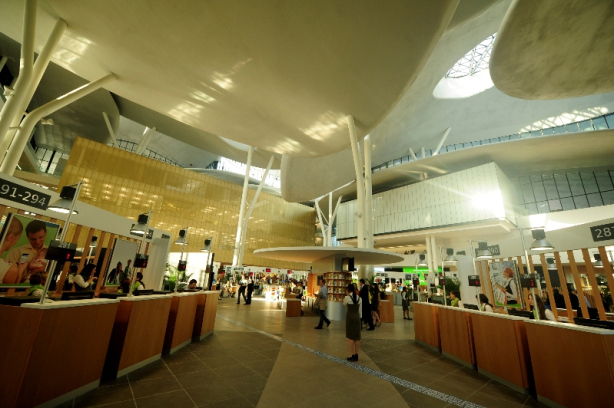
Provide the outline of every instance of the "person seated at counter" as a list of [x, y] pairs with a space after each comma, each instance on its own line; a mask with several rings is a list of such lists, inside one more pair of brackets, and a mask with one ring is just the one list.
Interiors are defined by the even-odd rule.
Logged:
[[453, 307], [457, 307], [462, 308], [464, 307], [463, 303], [460, 299], [459, 294], [456, 290], [452, 290], [451, 292], [450, 290], [450, 297], [451, 303], [449, 304]]
[[190, 290], [195, 290], [197, 287], [197, 281], [194, 279], [193, 279], [189, 281], [188, 288]]
[[145, 284], [142, 282], [143, 276], [142, 272], [137, 272], [137, 275], [136, 280], [134, 285], [133, 290], [145, 290]]
[[43, 284], [46, 282], [46, 278], [41, 272], [30, 275], [29, 280], [30, 286], [25, 296], [32, 296], [40, 298], [43, 294], [44, 288]]
[[92, 263], [85, 265], [83, 269], [75, 275], [73, 279], [73, 283], [76, 291], [92, 290], [91, 289], [92, 282], [98, 279], [94, 275], [96, 269], [96, 265]]
[[533, 310], [534, 315], [537, 320], [538, 315], [540, 320], [545, 320], [556, 321], [553, 312], [549, 309], [546, 308], [542, 299], [537, 293], [535, 296], [535, 302], [534, 302], [536, 306]]
[[489, 300], [487, 296], [483, 294], [479, 294], [479, 310], [485, 312], [493, 313], [494, 311], [492, 304], [489, 303]]
[[124, 293], [128, 294], [130, 290], [130, 279], [126, 278], [124, 278], [120, 283], [118, 289], [117, 288], [117, 293]]
[[566, 309], [566, 306], [564, 296], [560, 294], [560, 292], [558, 288], [554, 288], [553, 291], [553, 295], [555, 304], [557, 308]]

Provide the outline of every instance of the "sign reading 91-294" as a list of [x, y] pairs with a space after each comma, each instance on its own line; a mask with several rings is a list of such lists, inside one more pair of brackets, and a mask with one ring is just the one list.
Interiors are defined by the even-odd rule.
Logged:
[[50, 195], [46, 194], [0, 178], [0, 198], [37, 208], [37, 209], [46, 210], [49, 204], [51, 197]]
[[614, 223], [609, 223], [611, 224], [607, 224], [591, 227], [590, 228], [592, 235], [593, 241], [601, 241], [614, 240]]

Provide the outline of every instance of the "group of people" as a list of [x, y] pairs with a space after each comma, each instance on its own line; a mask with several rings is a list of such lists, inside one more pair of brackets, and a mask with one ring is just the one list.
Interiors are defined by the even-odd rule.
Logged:
[[[250, 278], [246, 278], [243, 274], [242, 276], [239, 285], [237, 297], [237, 304], [241, 304], [241, 296], [243, 296], [245, 306], [251, 304], [252, 296], [254, 289], [254, 281]], [[245, 295], [247, 291], [247, 296]]]

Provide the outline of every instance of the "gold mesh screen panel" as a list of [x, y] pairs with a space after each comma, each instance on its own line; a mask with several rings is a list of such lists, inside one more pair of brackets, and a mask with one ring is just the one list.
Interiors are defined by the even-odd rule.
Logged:
[[[176, 238], [180, 229], [189, 226], [187, 251], [192, 252], [200, 251], [206, 237], [213, 236], [212, 248], [216, 261], [231, 263], [236, 232], [242, 187], [234, 184], [86, 139], [77, 138], [63, 173], [58, 190], [63, 186], [84, 180], [79, 200], [114, 213], [136, 220], [138, 215], [153, 209], [152, 226], [170, 232], [172, 240]], [[249, 222], [244, 264], [294, 269], [308, 269], [309, 264], [269, 260], [253, 256], [253, 251], [260, 248], [314, 245], [315, 233], [315, 210], [307, 206], [287, 202], [281, 198], [262, 192]], [[256, 191], [250, 189], [247, 202], [250, 203]]]

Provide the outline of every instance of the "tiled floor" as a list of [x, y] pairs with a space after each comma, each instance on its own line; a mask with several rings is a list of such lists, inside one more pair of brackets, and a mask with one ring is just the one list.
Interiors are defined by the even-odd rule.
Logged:
[[[454, 406], [443, 400], [381, 378], [383, 373], [399, 378], [399, 384], [414, 384], [455, 397], [465, 406], [508, 407], [542, 407], [534, 399], [517, 393], [477, 373], [414, 343], [413, 322], [403, 320], [400, 307], [395, 307], [396, 324], [385, 324], [371, 332], [363, 331], [359, 364], [364, 367], [361, 371], [341, 362], [348, 354], [344, 322], [333, 322], [329, 328], [314, 330], [318, 318], [309, 311], [302, 318], [289, 318], [273, 304], [256, 298], [251, 306], [237, 305], [231, 298], [220, 301], [215, 333], [199, 343], [192, 344], [172, 355], [110, 383], [103, 384], [95, 390], [61, 406], [64, 407], [178, 407], [312, 407], [439, 407]], [[278, 339], [271, 338], [250, 328], [276, 335]]]

